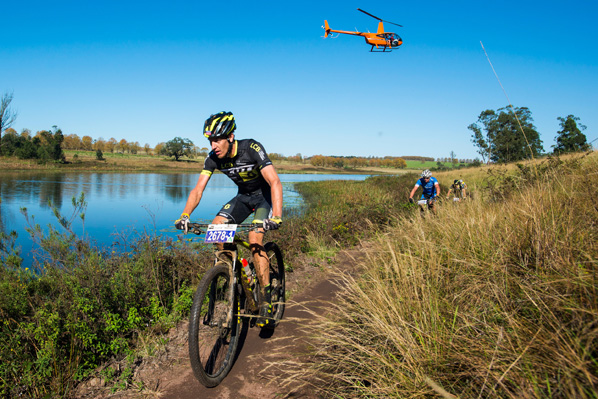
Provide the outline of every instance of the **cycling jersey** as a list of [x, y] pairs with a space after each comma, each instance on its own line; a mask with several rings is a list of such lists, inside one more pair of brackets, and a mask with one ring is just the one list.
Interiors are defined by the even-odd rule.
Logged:
[[463, 180], [459, 180], [457, 183], [453, 183], [451, 186], [452, 189], [455, 190], [459, 190], [466, 189], [467, 187]]
[[424, 182], [423, 178], [418, 179], [415, 185], [418, 186], [422, 186], [423, 190], [422, 194], [421, 199], [425, 199], [434, 198], [436, 195], [436, 190], [435, 185], [439, 183], [438, 182], [436, 178], [432, 177], [431, 176], [428, 182]]
[[222, 207], [218, 215], [226, 218], [235, 223], [242, 223], [249, 215], [255, 211], [255, 220], [262, 220], [271, 216], [272, 205], [270, 187], [260, 172], [262, 168], [272, 164], [261, 144], [253, 139], [237, 140], [236, 152], [232, 156], [220, 159], [211, 151], [206, 159], [201, 174], [211, 176], [214, 170], [218, 169], [230, 178], [238, 187], [238, 194]]
[[463, 194], [462, 190], [466, 189], [467, 187], [463, 180], [459, 180], [457, 183], [453, 183], [450, 187], [449, 193], [453, 192], [456, 197], [460, 198], [464, 195]]
[[263, 177], [260, 172], [262, 168], [272, 164], [263, 147], [260, 143], [252, 139], [246, 139], [242, 140], [237, 140], [236, 152], [231, 157], [227, 157], [220, 159], [211, 151], [204, 163], [204, 167], [201, 174], [211, 176], [214, 170], [218, 169], [234, 181], [238, 188], [238, 192], [242, 194], [248, 194], [259, 190], [269, 193], [270, 187]]

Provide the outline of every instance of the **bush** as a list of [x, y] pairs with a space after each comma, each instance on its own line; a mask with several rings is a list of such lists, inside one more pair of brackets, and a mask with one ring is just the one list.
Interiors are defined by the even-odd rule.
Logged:
[[103, 152], [99, 149], [97, 149], [96, 152], [96, 159], [100, 161], [102, 161], [106, 159], [103, 156]]
[[[43, 256], [35, 262], [32, 269], [21, 268], [8, 234], [2, 236], [0, 278], [0, 397], [55, 397], [67, 395], [77, 381], [83, 379], [104, 362], [114, 357], [121, 358], [131, 353], [138, 343], [138, 337], [150, 331], [156, 334], [163, 334], [188, 312], [197, 275], [209, 262], [209, 254], [156, 237], [142, 235], [130, 246], [128, 251], [111, 252], [95, 247], [72, 233], [71, 222], [54, 209], [64, 233], [51, 228], [46, 234], [39, 226], [31, 226], [28, 231], [43, 251]], [[83, 197], [73, 200], [78, 215], [82, 215], [85, 205]]]

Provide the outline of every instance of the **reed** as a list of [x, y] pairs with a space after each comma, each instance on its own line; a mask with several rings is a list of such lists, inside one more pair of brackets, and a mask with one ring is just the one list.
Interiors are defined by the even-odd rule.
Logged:
[[520, 167], [501, 182], [511, 195], [442, 206], [436, 217], [396, 216], [386, 231], [377, 235], [362, 267], [363, 275], [354, 277], [342, 274], [345, 288], [326, 314], [316, 314], [315, 321], [305, 326], [311, 337], [309, 352], [285, 363], [290, 382], [302, 381], [323, 396], [338, 397], [428, 397], [432, 396], [470, 398], [490, 397], [513, 398], [595, 398], [598, 386], [598, 300], [596, 294], [598, 283], [598, 208], [595, 201], [598, 189], [592, 182], [598, 174], [598, 163], [595, 155], [584, 159], [576, 158], [564, 162], [558, 158], [545, 161], [532, 171]]

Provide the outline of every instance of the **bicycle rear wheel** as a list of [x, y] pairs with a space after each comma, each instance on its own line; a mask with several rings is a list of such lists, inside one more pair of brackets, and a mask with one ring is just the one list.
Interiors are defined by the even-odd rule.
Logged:
[[283, 316], [285, 307], [285, 268], [282, 253], [277, 244], [273, 242], [267, 242], [265, 247], [270, 264], [270, 279], [272, 298], [272, 318], [274, 319], [274, 323], [269, 323], [267, 327], [272, 328], [276, 327]]
[[213, 387], [217, 385], [226, 377], [232, 366], [235, 357], [241, 326], [238, 322], [238, 299], [234, 287], [234, 280], [230, 273], [229, 265], [219, 261], [214, 267], [207, 271], [202, 279], [194, 296], [189, 325], [189, 354], [192, 368], [197, 379], [206, 387]]

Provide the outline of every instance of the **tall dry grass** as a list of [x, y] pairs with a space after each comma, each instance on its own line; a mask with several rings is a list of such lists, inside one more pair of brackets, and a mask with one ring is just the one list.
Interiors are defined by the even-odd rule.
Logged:
[[[441, 205], [437, 217], [397, 216], [392, 227], [376, 238], [359, 278], [343, 275], [346, 287], [329, 312], [319, 315], [307, 327], [311, 335], [309, 355], [285, 362], [290, 381], [302, 380], [325, 397], [375, 397], [546, 398], [596, 398], [598, 389], [598, 206], [598, 163], [594, 155], [586, 159], [551, 160], [533, 169], [522, 168], [516, 176], [504, 179], [505, 188], [511, 192], [500, 201], [477, 201]], [[495, 182], [491, 189], [500, 189], [500, 182]]]

